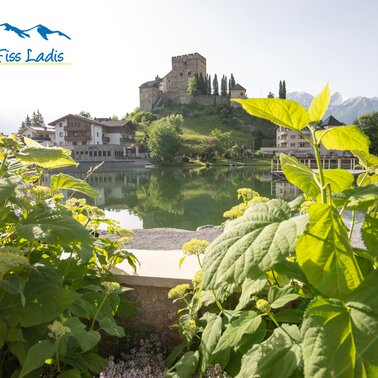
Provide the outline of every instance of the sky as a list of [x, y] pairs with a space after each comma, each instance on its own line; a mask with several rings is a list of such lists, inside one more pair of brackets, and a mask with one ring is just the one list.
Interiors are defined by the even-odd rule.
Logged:
[[143, 82], [154, 79], [157, 74], [162, 77], [171, 70], [171, 56], [197, 52], [207, 58], [207, 73], [218, 76], [234, 74], [236, 81], [246, 88], [248, 97], [266, 97], [269, 91], [278, 94], [279, 80], [286, 80], [287, 92], [304, 91], [315, 95], [329, 81], [332, 90], [347, 96], [378, 96], [378, 25], [375, 18], [378, 13], [378, 0], [259, 0], [190, 0], [73, 0], [58, 1], [44, 0], [2, 0], [0, 23], [8, 23], [24, 30], [40, 24], [67, 34], [71, 40], [53, 34], [46, 42], [34, 31], [30, 32], [32, 38], [21, 39], [15, 33], [4, 31], [4, 27], [0, 27], [0, 48], [26, 55], [28, 47], [32, 50], [31, 57], [35, 58], [39, 52], [49, 53], [53, 49], [64, 53], [64, 62], [71, 65], [0, 65], [0, 131], [6, 134], [17, 131], [25, 116], [39, 109], [47, 123], [68, 114], [87, 110], [95, 117], [122, 116], [139, 106], [139, 87]]

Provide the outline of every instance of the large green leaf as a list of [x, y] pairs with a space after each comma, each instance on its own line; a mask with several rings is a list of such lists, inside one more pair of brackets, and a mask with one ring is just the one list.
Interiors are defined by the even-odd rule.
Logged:
[[293, 286], [290, 285], [282, 288], [276, 287], [278, 286], [273, 286], [269, 289], [268, 296], [268, 300], [271, 304], [271, 308], [276, 309], [280, 308], [293, 301], [299, 298], [301, 296], [297, 293], [297, 289]]
[[200, 347], [199, 348], [201, 352], [201, 372], [205, 372], [210, 363], [210, 357], [214, 350], [217, 344], [222, 332], [222, 317], [211, 313], [206, 313], [204, 317], [206, 318], [207, 323], [205, 328], [202, 334]]
[[323, 117], [327, 110], [330, 100], [330, 91], [329, 84], [327, 84], [323, 90], [314, 98], [308, 110], [310, 118], [310, 122], [319, 122]]
[[238, 304], [235, 310], [241, 310], [247, 306], [250, 302], [255, 294], [259, 293], [266, 285], [267, 283], [266, 275], [265, 274], [255, 279], [252, 279], [248, 277], [245, 280], [242, 285], [242, 292], [240, 296]]
[[297, 261], [309, 282], [324, 294], [331, 297], [338, 298], [345, 296], [358, 286], [361, 282], [363, 278], [352, 251], [344, 224], [336, 209], [331, 205], [317, 203], [311, 206], [308, 210], [310, 221], [304, 234], [300, 237], [296, 246]]
[[362, 151], [366, 153], [370, 152], [369, 151], [369, 145], [370, 143], [369, 138], [356, 126], [353, 125], [349, 126], [343, 126], [331, 128], [327, 130], [316, 131], [315, 135], [318, 141], [321, 137], [321, 142], [326, 149], [331, 150], [351, 150]]
[[101, 194], [96, 191], [85, 181], [71, 176], [63, 173], [58, 173], [60, 174], [51, 176], [51, 186], [54, 188], [70, 190], [82, 193], [90, 197], [95, 198], [99, 197]]
[[208, 248], [203, 263], [204, 274], [203, 289], [214, 289], [226, 283], [241, 285], [247, 277], [258, 277], [277, 263], [284, 260], [289, 254], [293, 253], [297, 238], [303, 231], [307, 222], [307, 215], [291, 217], [291, 210], [286, 202], [276, 199], [263, 203], [253, 203], [243, 216], [227, 224], [222, 235], [215, 240]]
[[238, 346], [242, 339], [246, 335], [253, 335], [253, 338], [249, 340], [250, 342], [250, 346], [263, 340], [266, 331], [265, 326], [265, 322], [263, 321], [261, 316], [254, 311], [243, 311], [240, 316], [232, 320], [220, 338], [216, 347], [213, 353], [215, 353]]
[[[303, 191], [306, 195], [314, 197], [320, 194], [320, 188], [316, 182], [315, 177], [320, 183], [319, 174], [300, 162], [295, 157], [280, 153], [280, 159], [283, 173], [288, 181]], [[332, 192], [339, 192], [352, 187], [354, 180], [354, 178], [352, 174], [344, 170], [338, 169], [323, 170], [323, 172], [325, 183], [330, 184]]]
[[372, 313], [369, 308], [361, 303], [353, 302], [343, 303], [336, 300], [318, 297], [308, 305], [302, 329], [304, 366], [305, 377], [368, 377], [366, 371], [370, 366], [378, 365], [378, 326], [377, 315]]
[[378, 216], [373, 216], [366, 213], [365, 219], [361, 231], [362, 237], [365, 245], [369, 253], [376, 258], [378, 258]]
[[50, 169], [59, 168], [69, 166], [78, 165], [71, 157], [71, 151], [60, 147], [55, 147], [51, 148], [45, 147], [24, 147], [20, 152], [16, 154], [16, 158], [20, 161], [24, 163], [30, 164], [34, 164], [40, 167]]
[[176, 372], [168, 373], [164, 376], [167, 378], [190, 378], [194, 377], [197, 370], [197, 367], [199, 363], [199, 351], [194, 352], [190, 351], [184, 354], [180, 360], [176, 363], [175, 368]]
[[334, 201], [337, 206], [345, 205], [347, 209], [352, 210], [366, 210], [378, 202], [378, 184], [369, 185], [360, 187], [356, 187], [352, 189], [346, 190], [341, 193], [334, 193], [333, 197]]
[[352, 150], [353, 155], [359, 159], [359, 164], [365, 168], [366, 169], [371, 168], [378, 167], [378, 157], [374, 155], [368, 153], [368, 152]]
[[21, 181], [21, 177], [19, 176], [12, 176], [12, 177], [0, 179], [0, 204], [4, 204], [8, 199], [11, 195], [12, 196], [17, 186]]
[[283, 324], [280, 328], [276, 328], [271, 336], [267, 340], [260, 344], [254, 346], [243, 356], [241, 369], [236, 378], [267, 377], [278, 377], [283, 378], [290, 377], [293, 372], [300, 366], [302, 359], [302, 350], [300, 344], [301, 339], [298, 327], [294, 325]]
[[266, 119], [278, 125], [290, 128], [296, 130], [300, 130], [308, 125], [310, 121], [309, 115], [306, 109], [299, 104], [291, 100], [275, 99], [263, 99], [260, 98], [256, 99], [233, 99], [231, 100], [240, 103], [249, 114]]
[[51, 358], [55, 353], [55, 344], [49, 340], [43, 340], [30, 348], [28, 352], [21, 371], [19, 377], [19, 378], [23, 378], [31, 372], [41, 367], [47, 359]]
[[91, 238], [89, 232], [68, 213], [64, 212], [60, 209], [56, 209], [43, 206], [38, 206], [33, 209], [16, 227], [19, 236], [31, 240], [39, 240], [37, 241], [53, 244], [85, 243], [91, 243]]
[[56, 274], [51, 272], [32, 269], [29, 280], [26, 282], [24, 291], [25, 303], [23, 304], [18, 296], [8, 293], [4, 295], [0, 303], [0, 316], [15, 324], [19, 323], [24, 327], [31, 327], [51, 321], [64, 312], [79, 296], [78, 294], [69, 288], [62, 287]]

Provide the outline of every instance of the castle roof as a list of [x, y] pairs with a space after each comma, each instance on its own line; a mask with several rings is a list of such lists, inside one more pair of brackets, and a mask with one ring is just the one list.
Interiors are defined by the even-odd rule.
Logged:
[[163, 79], [159, 78], [160, 79], [157, 79], [143, 83], [139, 88], [149, 88], [153, 87], [158, 88], [160, 83], [161, 83]]
[[345, 125], [345, 124], [339, 121], [334, 117], [331, 115], [325, 119], [321, 124], [320, 126], [322, 127], [333, 126], [341, 126]]
[[246, 88], [245, 88], [239, 84], [238, 83], [232, 87], [231, 90], [246, 90]]

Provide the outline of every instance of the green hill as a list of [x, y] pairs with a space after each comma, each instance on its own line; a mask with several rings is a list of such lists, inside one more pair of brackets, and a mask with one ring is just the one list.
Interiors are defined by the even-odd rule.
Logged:
[[184, 118], [183, 134], [182, 136], [185, 146], [190, 150], [191, 146], [197, 145], [205, 138], [209, 136], [212, 130], [217, 128], [222, 131], [231, 131], [233, 144], [243, 145], [249, 148], [255, 147], [256, 150], [263, 146], [274, 146], [275, 140], [275, 125], [267, 121], [248, 115], [242, 108], [233, 108], [229, 106], [220, 105], [216, 106], [203, 106], [194, 104], [188, 105], [176, 105], [163, 108], [153, 113], [159, 117], [164, 117], [171, 114], [182, 114]]

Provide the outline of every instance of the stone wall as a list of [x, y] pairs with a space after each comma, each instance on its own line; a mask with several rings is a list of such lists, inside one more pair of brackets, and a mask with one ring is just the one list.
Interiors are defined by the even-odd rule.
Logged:
[[202, 105], [228, 105], [230, 104], [229, 97], [225, 96], [202, 95], [201, 95], [193, 97], [192, 102]]
[[158, 88], [154, 87], [144, 87], [140, 88], [140, 109], [143, 111], [150, 112], [153, 110], [153, 106], [158, 100], [160, 96], [160, 93]]

